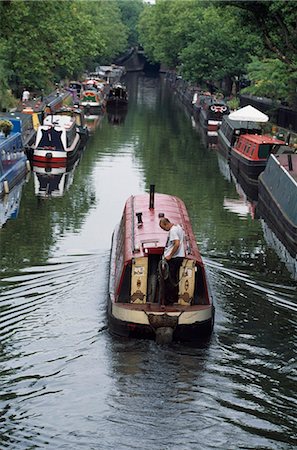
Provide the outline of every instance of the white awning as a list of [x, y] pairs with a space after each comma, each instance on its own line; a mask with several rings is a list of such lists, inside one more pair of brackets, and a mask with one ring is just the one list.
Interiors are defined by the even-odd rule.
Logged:
[[232, 120], [242, 121], [261, 122], [266, 122], [269, 120], [269, 116], [268, 116], [250, 105], [244, 107], [229, 114], [228, 117]]

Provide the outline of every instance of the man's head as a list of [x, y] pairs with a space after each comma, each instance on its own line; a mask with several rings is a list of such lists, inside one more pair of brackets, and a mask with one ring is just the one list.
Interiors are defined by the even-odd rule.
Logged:
[[173, 224], [172, 224], [168, 218], [161, 218], [159, 224], [159, 225], [163, 230], [168, 231], [169, 231]]

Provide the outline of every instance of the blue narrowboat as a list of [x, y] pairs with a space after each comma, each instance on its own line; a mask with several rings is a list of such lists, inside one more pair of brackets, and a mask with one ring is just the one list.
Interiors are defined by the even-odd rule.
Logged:
[[6, 136], [2, 133], [0, 133], [0, 198], [9, 193], [9, 192], [25, 175], [30, 169], [30, 165], [26, 155], [25, 154], [23, 142], [21, 133], [18, 131], [15, 132], [12, 127], [10, 134]]

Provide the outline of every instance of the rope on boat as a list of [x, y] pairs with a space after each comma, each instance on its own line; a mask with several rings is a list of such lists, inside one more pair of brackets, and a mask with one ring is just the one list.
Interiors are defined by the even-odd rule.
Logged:
[[183, 272], [180, 279], [175, 283], [171, 276], [169, 268], [169, 265], [165, 258], [159, 261], [158, 266], [158, 272], [159, 276], [165, 280], [169, 279], [169, 283], [170, 282], [172, 286], [177, 287], [184, 276], [186, 276], [186, 272], [185, 270], [187, 266], [189, 260], [187, 260], [186, 264], [185, 264]]

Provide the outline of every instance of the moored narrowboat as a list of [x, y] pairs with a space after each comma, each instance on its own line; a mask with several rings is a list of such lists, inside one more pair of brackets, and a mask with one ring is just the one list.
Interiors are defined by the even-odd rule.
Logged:
[[113, 108], [126, 108], [128, 105], [128, 94], [126, 86], [120, 83], [115, 83], [110, 89], [110, 90], [107, 97], [107, 107], [108, 109]]
[[105, 84], [103, 80], [97, 79], [86, 79], [82, 84], [82, 90], [80, 95], [79, 106], [84, 110], [85, 114], [100, 114], [104, 110], [106, 102], [105, 97]]
[[260, 124], [251, 121], [233, 120], [228, 117], [226, 114], [222, 119], [221, 125], [218, 131], [218, 137], [217, 146], [218, 150], [226, 159], [230, 158], [231, 149], [234, 145], [238, 137], [242, 134], [262, 134], [262, 130]]
[[199, 120], [202, 126], [206, 131], [209, 136], [218, 136], [218, 131], [222, 122], [223, 116], [229, 114], [229, 108], [226, 103], [222, 100], [218, 100], [212, 96], [205, 96], [201, 103], [201, 107], [199, 115]]
[[[111, 250], [110, 265], [108, 309], [109, 330], [115, 335], [153, 339], [160, 342], [183, 341], [196, 341], [211, 334], [214, 321], [214, 308], [203, 261], [199, 251], [186, 208], [182, 200], [174, 196], [158, 193], [154, 194], [154, 186], [151, 186], [150, 193], [132, 196], [126, 201], [121, 221], [113, 232]], [[164, 280], [168, 278], [168, 269], [167, 264], [162, 257], [167, 239], [167, 233], [160, 228], [159, 223], [161, 217], [168, 217], [171, 221], [182, 226], [185, 234], [185, 242], [186, 254], [179, 269], [178, 283], [175, 285], [178, 292], [175, 303], [170, 303], [167, 288]]]
[[0, 133], [0, 198], [9, 193], [12, 188], [21, 180], [25, 177], [26, 173], [30, 170], [30, 165], [26, 155], [25, 155], [23, 142], [21, 133], [18, 131], [14, 132], [12, 127], [12, 131], [7, 135]]
[[59, 164], [57, 165], [65, 164], [71, 159], [76, 157], [77, 153], [81, 146], [81, 137], [77, 130], [76, 118], [68, 115], [48, 115], [44, 120], [43, 124], [39, 126], [36, 137], [36, 141], [33, 147], [33, 161], [38, 162], [51, 162], [51, 164]]
[[259, 177], [259, 192], [258, 211], [278, 238], [288, 250], [292, 257], [296, 259], [297, 255], [297, 158], [297, 154], [288, 152], [277, 155], [270, 155], [265, 169]]
[[277, 153], [279, 147], [285, 144], [285, 142], [268, 135], [257, 135], [246, 134], [239, 136], [235, 144], [231, 149], [230, 160], [230, 165], [233, 172], [236, 177], [240, 174], [241, 179], [249, 186], [258, 186], [258, 178], [260, 174], [265, 168], [270, 154], [273, 153]]

